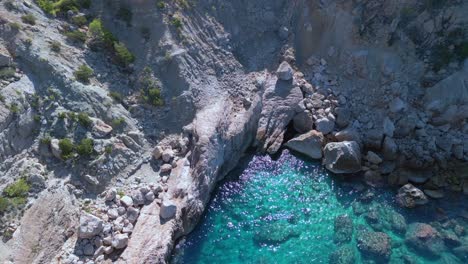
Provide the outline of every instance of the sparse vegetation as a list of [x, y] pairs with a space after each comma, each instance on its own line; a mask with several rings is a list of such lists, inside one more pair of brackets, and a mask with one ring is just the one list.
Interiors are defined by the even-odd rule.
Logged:
[[71, 10], [77, 12], [81, 8], [89, 8], [91, 4], [91, 0], [36, 0], [36, 2], [43, 11], [47, 13], [55, 16], [57, 15], [64, 14], [68, 11]]
[[171, 24], [178, 29], [182, 28], [183, 24], [182, 21], [179, 17], [175, 16], [174, 16], [171, 21]]
[[77, 43], [84, 43], [86, 40], [86, 35], [85, 33], [78, 30], [74, 30], [76, 31], [69, 31], [64, 33], [65, 36], [70, 40]]
[[9, 106], [9, 110], [14, 114], [18, 114], [19, 112], [20, 111], [18, 106], [17, 103], [13, 103]]
[[65, 139], [61, 139], [59, 142], [59, 147], [61, 151], [61, 157], [66, 160], [67, 159], [71, 158], [73, 155], [74, 148], [75, 148], [73, 143], [70, 139], [66, 138]]
[[89, 80], [94, 73], [94, 71], [90, 68], [87, 65], [83, 64], [74, 72], [75, 78], [80, 82], [84, 83], [88, 83], [89, 81]]
[[166, 5], [165, 4], [163, 1], [158, 1], [156, 4], [159, 9], [164, 9]]
[[112, 127], [115, 128], [121, 126], [124, 122], [125, 124], [125, 118], [121, 117], [119, 118], [113, 119], [112, 123]]
[[87, 22], [86, 16], [82, 15], [78, 16], [76, 16], [72, 18], [72, 22], [76, 25], [80, 27], [81, 27], [87, 24], [88, 20]]
[[1, 213], [5, 212], [8, 208], [10, 204], [8, 199], [4, 197], [2, 197], [0, 195], [0, 213]]
[[12, 67], [3, 67], [5, 68], [0, 68], [0, 79], [8, 79], [14, 77], [15, 71], [16, 70]]
[[28, 193], [30, 189], [30, 185], [27, 182], [25, 178], [22, 178], [11, 184], [4, 189], [4, 193], [5, 193], [7, 197], [13, 198], [18, 197], [27, 197]]
[[134, 56], [127, 48], [124, 43], [119, 42], [115, 42], [114, 45], [115, 53], [117, 62], [121, 65], [126, 67], [127, 66], [133, 62], [134, 62], [135, 58]]
[[164, 105], [164, 101], [161, 95], [161, 91], [152, 73], [152, 71], [149, 67], [145, 67], [139, 79], [139, 84], [140, 82], [141, 87], [140, 91], [141, 97], [144, 101], [154, 106], [162, 106]]
[[51, 50], [54, 52], [59, 53], [61, 50], [61, 43], [57, 41], [52, 41], [50, 45]]
[[92, 123], [92, 121], [87, 113], [83, 112], [81, 112], [77, 115], [77, 119], [80, 124], [84, 127], [90, 127]]
[[23, 22], [27, 24], [34, 25], [36, 24], [36, 18], [35, 16], [31, 14], [26, 14], [28, 15], [23, 15], [21, 18]]
[[44, 137], [40, 139], [40, 143], [48, 146], [51, 144], [51, 140], [52, 140], [50, 136], [47, 135], [45, 136]]
[[110, 91], [112, 92], [109, 92], [109, 96], [115, 101], [119, 103], [121, 103], [123, 101], [123, 97], [122, 96], [119, 92], [114, 91]]
[[12, 23], [9, 23], [10, 28], [15, 31], [17, 31], [21, 30], [21, 25], [19, 23], [15, 22], [10, 22]]
[[76, 147], [77, 153], [81, 156], [89, 156], [93, 154], [94, 150], [94, 143], [92, 139], [88, 138], [81, 140], [80, 144]]
[[105, 153], [109, 155], [112, 153], [113, 147], [112, 145], [109, 145], [105, 147]]

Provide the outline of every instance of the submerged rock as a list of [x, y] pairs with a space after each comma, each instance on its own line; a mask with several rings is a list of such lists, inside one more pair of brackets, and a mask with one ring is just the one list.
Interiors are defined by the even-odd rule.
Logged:
[[275, 223], [270, 223], [263, 225], [265, 226], [260, 227], [258, 231], [256, 231], [253, 238], [256, 243], [261, 244], [275, 244], [282, 243], [293, 237], [298, 237], [300, 234], [300, 232], [291, 227], [289, 223], [273, 222]]
[[428, 200], [424, 193], [419, 189], [415, 187], [411, 184], [406, 184], [398, 190], [398, 195], [397, 193], [396, 200], [397, 202], [400, 206], [408, 208], [412, 208], [419, 205], [423, 205], [427, 203], [429, 201]]
[[346, 245], [339, 248], [332, 253], [329, 257], [329, 263], [332, 264], [352, 264], [356, 263], [356, 258], [354, 252], [354, 251], [350, 246]]
[[358, 248], [365, 257], [369, 257], [375, 259], [381, 259], [388, 260], [390, 256], [392, 251], [391, 244], [391, 239], [386, 233], [380, 232], [362, 231], [358, 233], [357, 242]]
[[361, 154], [359, 145], [354, 141], [345, 141], [341, 142], [335, 142], [329, 143], [325, 146], [324, 151], [324, 158], [323, 163], [326, 167], [326, 168], [334, 173], [340, 174], [343, 173], [353, 173], [357, 172], [361, 170]]
[[292, 139], [286, 143], [286, 146], [291, 149], [307, 156], [313, 159], [322, 159], [322, 147], [324, 143], [324, 138], [323, 134], [317, 131], [313, 130], [309, 132], [298, 136]]
[[334, 242], [337, 243], [342, 243], [351, 241], [352, 236], [353, 232], [353, 223], [350, 217], [346, 215], [341, 215], [337, 217], [336, 216], [334, 223]]
[[405, 237], [405, 242], [408, 246], [417, 251], [424, 254], [427, 254], [433, 257], [437, 257], [445, 250], [445, 246], [441, 236], [439, 232], [434, 228], [430, 225], [422, 223], [414, 223], [409, 225], [408, 230]]

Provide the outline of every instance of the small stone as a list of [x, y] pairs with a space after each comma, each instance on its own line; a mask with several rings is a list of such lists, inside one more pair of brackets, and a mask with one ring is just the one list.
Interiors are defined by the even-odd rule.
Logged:
[[134, 227], [132, 223], [128, 223], [122, 230], [122, 233], [126, 233], [129, 234], [133, 232]]
[[155, 197], [155, 196], [153, 192], [149, 192], [145, 194], [145, 200], [149, 202], [150, 202], [154, 201]]
[[394, 113], [397, 113], [405, 109], [406, 108], [406, 104], [398, 97], [397, 97], [390, 102], [389, 107], [390, 111]]
[[132, 223], [136, 222], [136, 221], [138, 218], [139, 214], [139, 210], [135, 208], [131, 207], [130, 206], [127, 210], [127, 214], [126, 215], [128, 220]]
[[111, 219], [115, 219], [119, 216], [118, 211], [117, 209], [113, 208], [111, 209], [109, 209], [107, 213], [107, 214], [110, 220]]
[[91, 256], [95, 255], [94, 254], [94, 249], [93, 245], [89, 244], [86, 244], [83, 249], [83, 251], [84, 255]]
[[160, 146], [156, 146], [154, 150], [153, 151], [153, 157], [157, 160], [158, 160], [162, 157], [163, 151], [163, 150]]
[[120, 206], [120, 207], [117, 208], [118, 214], [120, 216], [125, 214], [126, 212], [126, 211], [125, 207]]
[[444, 197], [444, 195], [443, 191], [437, 190], [435, 190], [425, 189], [424, 192], [428, 197], [435, 199], [440, 199]]
[[134, 206], [135, 205], [143, 205], [144, 203], [144, 198], [143, 194], [139, 191], [135, 191], [132, 196]]
[[126, 195], [124, 196], [120, 199], [121, 203], [123, 203], [124, 206], [129, 207], [133, 206], [133, 199], [129, 196]]
[[172, 149], [171, 148], [167, 148], [169, 149], [164, 150], [162, 154], [162, 157], [163, 161], [167, 163], [171, 161], [174, 157], [174, 153]]
[[85, 181], [89, 183], [89, 184], [93, 186], [97, 186], [99, 185], [99, 181], [96, 178], [96, 177], [86, 174], [84, 177]]
[[280, 80], [287, 81], [291, 80], [293, 77], [293, 70], [289, 63], [285, 61], [283, 61], [280, 65], [277, 70], [277, 75]]
[[109, 190], [106, 193], [105, 200], [108, 201], [113, 201], [116, 197], [117, 193], [116, 189], [113, 188]]
[[107, 246], [109, 247], [105, 247], [104, 250], [104, 254], [108, 255], [112, 253], [113, 251], [113, 247], [111, 246]]
[[128, 241], [129, 239], [127, 234], [118, 234], [114, 236], [112, 243], [112, 247], [116, 248], [117, 249], [121, 249], [125, 248], [128, 244]]
[[383, 160], [375, 153], [371, 151], [368, 151], [366, 158], [370, 163], [377, 164], [377, 165], [381, 163], [382, 163]]
[[167, 173], [171, 172], [172, 168], [172, 165], [170, 164], [163, 164], [161, 167], [160, 172], [163, 173]]

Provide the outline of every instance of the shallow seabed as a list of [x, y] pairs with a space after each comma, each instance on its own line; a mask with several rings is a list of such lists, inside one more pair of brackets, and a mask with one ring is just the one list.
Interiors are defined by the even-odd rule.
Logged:
[[[439, 231], [453, 233], [452, 229], [456, 227], [459, 234], [458, 240], [467, 245], [467, 220], [460, 216], [467, 213], [466, 197], [455, 196], [419, 209], [405, 210], [397, 207], [392, 198], [395, 190], [369, 189], [359, 182], [350, 180], [344, 181], [327, 172], [320, 164], [301, 160], [285, 151], [276, 161], [264, 156], [255, 156], [239, 177], [222, 183], [215, 193], [207, 211], [197, 228], [184, 240], [178, 245], [173, 263], [317, 263], [404, 263], [468, 263], [466, 256], [453, 253], [453, 246], [447, 245], [440, 250], [436, 256], [410, 248], [405, 242], [405, 219], [407, 225], [416, 222], [429, 223]], [[391, 237], [391, 253], [388, 259], [364, 254], [359, 250], [357, 241], [358, 233], [366, 230], [384, 232]], [[346, 214], [352, 222], [352, 233], [350, 242], [346, 238], [346, 228], [344, 233], [335, 233], [335, 218]], [[334, 255], [341, 255], [341, 262], [337, 262], [339, 258], [330, 259], [331, 254], [343, 246], [348, 249]], [[460, 227], [466, 230], [460, 235]]]

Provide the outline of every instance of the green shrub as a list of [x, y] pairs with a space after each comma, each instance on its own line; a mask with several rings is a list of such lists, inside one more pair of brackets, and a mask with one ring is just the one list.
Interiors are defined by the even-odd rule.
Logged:
[[67, 117], [67, 113], [65, 112], [61, 112], [58, 114], [58, 118], [63, 120], [64, 119]]
[[127, 48], [124, 43], [119, 42], [115, 42], [114, 45], [115, 53], [117, 62], [121, 65], [123, 66], [127, 66], [133, 62], [134, 62], [135, 58], [134, 56]]
[[35, 16], [31, 14], [26, 14], [28, 15], [23, 15], [21, 18], [23, 22], [31, 25], [35, 25], [36, 23], [36, 18]]
[[36, 2], [43, 11], [54, 16], [60, 14], [64, 14], [68, 11], [71, 10], [75, 12], [79, 11], [79, 8], [89, 8], [91, 4], [91, 0], [36, 0]]
[[51, 138], [50, 136], [46, 136], [40, 139], [40, 143], [48, 146], [49, 145], [51, 144]]
[[2, 67], [4, 68], [0, 68], [0, 79], [8, 79], [14, 77], [15, 71], [16, 73], [15, 68], [11, 67]]
[[173, 17], [171, 21], [171, 24], [177, 28], [178, 29], [182, 28], [183, 24], [181, 19], [178, 17]]
[[4, 96], [0, 94], [0, 102], [5, 102], [5, 97]]
[[4, 190], [4, 192], [7, 196], [11, 198], [18, 197], [27, 197], [28, 193], [30, 189], [30, 185], [27, 182], [25, 178], [20, 178], [20, 179], [13, 183], [7, 186]]
[[73, 143], [70, 139], [66, 138], [65, 139], [61, 139], [59, 142], [59, 147], [61, 151], [61, 157], [66, 160], [67, 159], [71, 158], [73, 155], [74, 148], [75, 148]]
[[15, 31], [17, 31], [21, 30], [21, 25], [19, 23], [15, 22], [10, 22], [12, 23], [9, 23], [10, 28]]
[[105, 153], [109, 155], [112, 153], [113, 147], [112, 145], [109, 145], [105, 147]]
[[13, 103], [9, 106], [9, 110], [14, 114], [18, 114], [20, 110], [17, 104], [18, 103]]
[[114, 47], [114, 42], [118, 40], [117, 39], [112, 33], [103, 26], [102, 22], [99, 18], [95, 18], [89, 25], [89, 32], [91, 39], [96, 43], [94, 44], [100, 45], [105, 48], [111, 51], [113, 51]]
[[111, 91], [110, 93], [109, 91], [109, 96], [114, 100], [117, 102], [121, 103], [123, 101], [123, 97], [122, 96], [119, 92]]
[[124, 6], [122, 7], [120, 7], [117, 13], [117, 18], [121, 20], [126, 22], [127, 24], [127, 26], [129, 26], [131, 25], [132, 17], [133, 16], [132, 12], [128, 7]]
[[59, 53], [61, 50], [61, 43], [57, 41], [52, 41], [50, 45], [51, 50], [54, 52]]
[[80, 156], [91, 156], [89, 155], [93, 154], [94, 148], [94, 143], [92, 139], [86, 138], [85, 140], [84, 138], [76, 148], [77, 152]]
[[90, 68], [87, 65], [83, 64], [74, 72], [75, 78], [80, 82], [84, 83], [88, 83], [89, 82], [89, 78], [94, 74], [94, 71]]
[[165, 4], [163, 1], [158, 1], [156, 5], [159, 9], [164, 9], [166, 5]]
[[78, 122], [84, 127], [90, 127], [92, 123], [92, 121], [87, 113], [83, 112], [80, 112], [77, 117]]
[[112, 123], [112, 127], [115, 128], [121, 126], [124, 122], [125, 124], [125, 118], [121, 117], [119, 118], [113, 119]]
[[154, 106], [163, 106], [164, 104], [164, 103], [161, 96], [161, 92], [159, 88], [155, 87], [148, 90], [147, 95], [147, 101], [148, 101]]
[[85, 33], [78, 30], [74, 30], [76, 31], [69, 31], [64, 33], [65, 36], [70, 40], [74, 42], [80, 43], [84, 43], [86, 40], [86, 35]]
[[10, 204], [9, 200], [7, 198], [3, 197], [0, 196], [0, 213], [1, 213], [5, 212], [8, 208]]
[[87, 24], [87, 21], [86, 16], [82, 15], [80, 16], [76, 16], [72, 18], [72, 22], [76, 25], [80, 27], [81, 27]]

